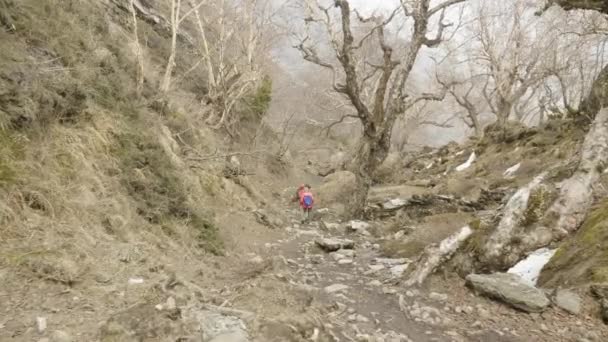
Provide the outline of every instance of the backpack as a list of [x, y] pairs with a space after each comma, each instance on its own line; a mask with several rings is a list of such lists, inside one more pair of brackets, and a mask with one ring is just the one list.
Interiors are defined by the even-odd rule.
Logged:
[[302, 195], [302, 203], [304, 208], [312, 208], [314, 201], [312, 194], [307, 192]]

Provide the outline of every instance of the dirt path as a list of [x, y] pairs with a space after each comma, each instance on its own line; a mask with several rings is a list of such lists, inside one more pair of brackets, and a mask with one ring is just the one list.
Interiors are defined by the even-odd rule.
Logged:
[[[285, 221], [291, 223], [283, 239], [267, 244], [262, 257], [278, 261], [272, 271], [293, 288], [310, 294], [310, 304], [302, 310], [315, 314], [317, 325], [304, 340], [323, 341], [501, 341], [509, 342], [526, 341], [604, 341], [608, 334], [599, 321], [589, 316], [575, 317], [553, 308], [542, 314], [529, 314], [516, 311], [501, 304], [472, 294], [464, 285], [464, 281], [455, 276], [433, 276], [424, 288], [408, 289], [403, 286], [401, 274], [411, 260], [387, 259], [381, 257], [376, 238], [364, 232], [351, 232], [327, 214], [320, 220], [304, 225], [299, 224], [297, 210], [287, 210]], [[348, 239], [354, 242], [354, 248], [330, 253], [318, 247], [316, 241], [324, 238]], [[287, 310], [286, 315], [294, 314]]]

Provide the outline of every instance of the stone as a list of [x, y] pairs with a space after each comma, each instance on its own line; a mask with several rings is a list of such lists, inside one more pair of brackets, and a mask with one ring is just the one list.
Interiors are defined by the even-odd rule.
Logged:
[[481, 293], [487, 296], [501, 301], [515, 308], [528, 312], [543, 312], [551, 303], [543, 291], [527, 284], [517, 275], [505, 273], [496, 273], [486, 275], [475, 274], [471, 274], [466, 277], [466, 282], [468, 286]]
[[434, 292], [429, 293], [429, 297], [430, 299], [442, 302], [447, 301], [448, 297], [448, 295]]
[[378, 286], [376, 287], [382, 286], [382, 284], [379, 280], [375, 279], [377, 280], [373, 280], [368, 283], [369, 286]]
[[74, 342], [74, 340], [71, 336], [71, 335], [64, 331], [60, 330], [56, 330], [51, 334], [50, 338], [50, 342]]
[[368, 323], [369, 321], [370, 320], [366, 317], [362, 315], [358, 314], [356, 316], [356, 321], [360, 323]]
[[250, 261], [251, 263], [256, 264], [262, 264], [264, 261], [264, 259], [260, 256], [257, 255], [253, 257]]
[[321, 248], [326, 251], [331, 252], [337, 251], [341, 249], [354, 249], [354, 241], [345, 239], [329, 238], [315, 239], [315, 243]]
[[348, 230], [357, 232], [364, 231], [370, 228], [371, 227], [369, 223], [363, 221], [357, 220], [352, 220], [346, 226]]
[[554, 301], [556, 305], [567, 312], [571, 314], [576, 315], [580, 314], [581, 310], [581, 299], [579, 295], [573, 292], [568, 290], [558, 289], [555, 296]]
[[375, 258], [374, 261], [377, 264], [381, 264], [389, 266], [398, 265], [409, 263], [412, 261], [406, 258]]
[[202, 342], [249, 342], [249, 339], [245, 324], [241, 318], [227, 314], [227, 313], [212, 311], [202, 311], [197, 316], [198, 321], [201, 323], [201, 329], [203, 333], [202, 338]]
[[608, 324], [608, 299], [601, 299], [600, 303], [601, 305], [601, 313], [602, 319], [604, 323]]
[[166, 302], [166, 304], [165, 306], [167, 310], [175, 310], [177, 307], [175, 299], [173, 297], [169, 297]]
[[395, 198], [387, 201], [382, 204], [382, 208], [386, 210], [395, 210], [401, 208], [405, 206], [409, 203], [408, 200], [399, 198]]
[[353, 263], [353, 259], [343, 258], [345, 259], [341, 259], [337, 261], [338, 264], [343, 265], [351, 264]]
[[36, 325], [38, 333], [43, 334], [45, 331], [47, 327], [47, 321], [46, 317], [37, 317], [36, 320]]
[[208, 341], [211, 342], [248, 342], [250, 341], [247, 334], [243, 331], [236, 331], [234, 332], [224, 333], [217, 336], [210, 340]]
[[402, 264], [398, 265], [392, 266], [390, 270], [392, 275], [395, 277], [401, 277], [407, 268], [408, 268], [409, 264]]
[[351, 249], [341, 249], [335, 252], [336, 253], [340, 254], [343, 256], [349, 258], [353, 258], [355, 255], [355, 251]]
[[346, 290], [350, 287], [349, 286], [342, 284], [333, 284], [324, 288], [324, 291], [329, 294], [337, 292], [341, 292]]

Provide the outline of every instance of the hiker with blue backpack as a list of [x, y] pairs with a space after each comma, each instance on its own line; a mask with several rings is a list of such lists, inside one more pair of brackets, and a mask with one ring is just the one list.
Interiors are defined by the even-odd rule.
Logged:
[[303, 223], [309, 220], [311, 216], [312, 209], [314, 204], [314, 199], [313, 195], [311, 191], [311, 186], [307, 184], [303, 184], [298, 188], [297, 195], [297, 200], [299, 200], [299, 203], [302, 210], [303, 218]]

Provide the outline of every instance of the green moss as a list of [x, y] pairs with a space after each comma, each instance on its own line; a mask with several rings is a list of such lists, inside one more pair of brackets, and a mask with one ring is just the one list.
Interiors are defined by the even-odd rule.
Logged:
[[478, 254], [481, 250], [485, 243], [490, 231], [493, 227], [489, 223], [479, 219], [475, 219], [468, 224], [473, 231], [473, 233], [469, 239], [468, 238], [463, 247], [464, 250], [473, 254]]
[[551, 194], [547, 187], [542, 185], [531, 191], [528, 201], [526, 209], [524, 215], [520, 224], [525, 227], [529, 227], [538, 222], [542, 217], [551, 202], [550, 200]]
[[473, 230], [476, 231], [480, 229], [482, 224], [481, 220], [480, 219], [476, 219], [472, 221], [467, 225]]
[[544, 269], [539, 280], [540, 284], [549, 286], [570, 285], [581, 285], [596, 282], [608, 282], [608, 200], [606, 200], [593, 209], [578, 232], [561, 245]]

